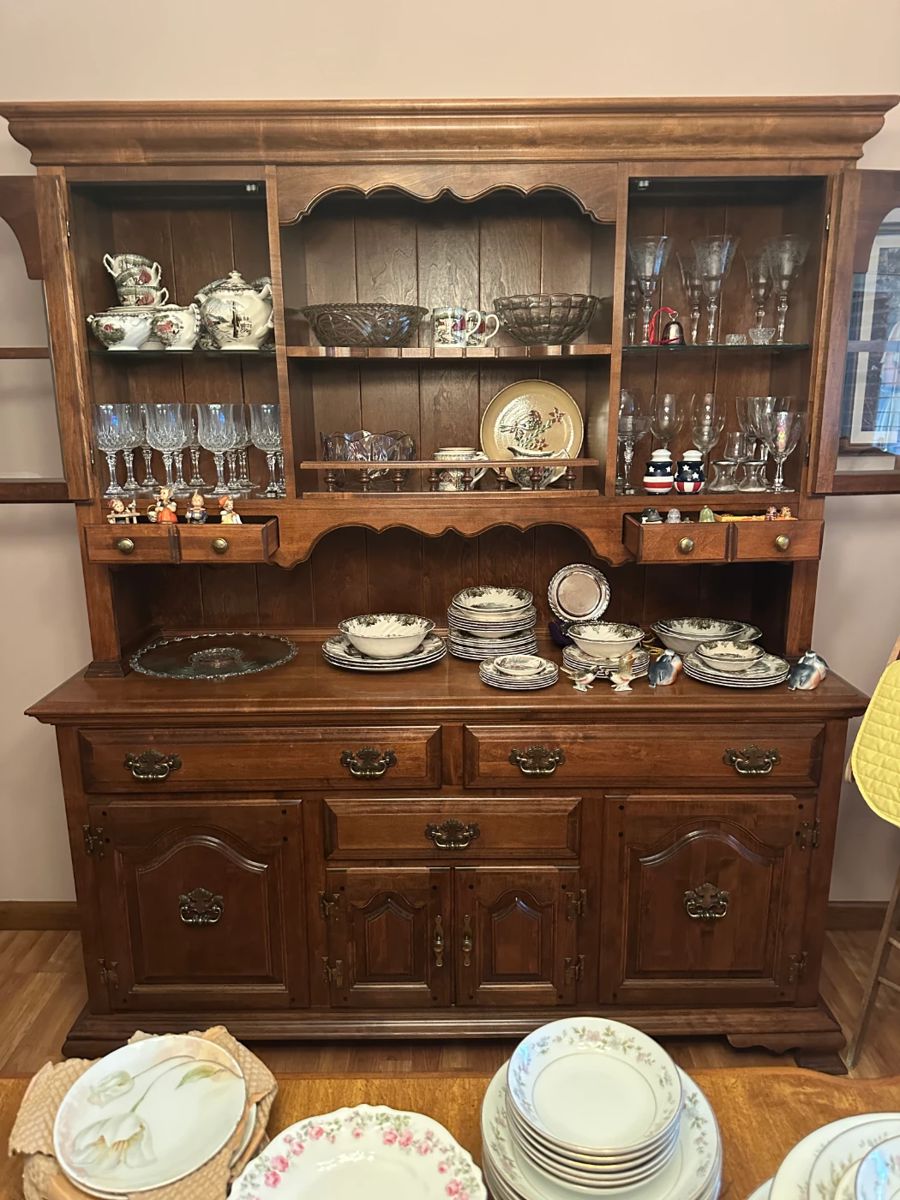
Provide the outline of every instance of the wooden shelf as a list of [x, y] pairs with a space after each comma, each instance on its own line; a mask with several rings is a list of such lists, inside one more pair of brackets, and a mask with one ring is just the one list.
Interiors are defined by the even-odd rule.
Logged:
[[731, 354], [764, 353], [781, 353], [795, 351], [805, 351], [810, 349], [810, 343], [806, 342], [789, 343], [785, 342], [762, 345], [743, 344], [737, 345], [722, 343], [706, 343], [678, 345], [651, 345], [647, 346], [638, 344], [623, 346], [623, 354], [669, 354], [713, 352]]
[[49, 347], [24, 347], [14, 346], [12, 347], [0, 347], [0, 360], [32, 360], [49, 359]]
[[322, 359], [420, 360], [461, 361], [528, 361], [610, 357], [612, 350], [611, 343], [573, 343], [564, 345], [460, 347], [456, 346], [348, 347], [333, 347], [293, 345], [286, 348], [287, 357], [317, 360]]
[[165, 361], [170, 363], [174, 361], [197, 361], [209, 359], [262, 359], [275, 360], [274, 348], [241, 351], [209, 350], [172, 351], [160, 350], [113, 351], [93, 347], [89, 351], [90, 357], [111, 361], [152, 362]]
[[63, 480], [37, 479], [0, 478], [0, 504], [11, 503], [64, 503], [70, 500], [67, 483]]

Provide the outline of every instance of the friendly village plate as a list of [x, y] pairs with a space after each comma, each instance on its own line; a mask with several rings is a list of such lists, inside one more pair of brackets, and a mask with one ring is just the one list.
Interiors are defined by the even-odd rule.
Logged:
[[322, 644], [323, 657], [331, 665], [340, 668], [374, 673], [407, 670], [431, 665], [440, 661], [446, 656], [447, 648], [443, 640], [434, 634], [429, 634], [414, 652], [392, 659], [377, 659], [363, 654], [343, 635], [336, 635]]
[[739, 671], [717, 671], [709, 667], [697, 653], [690, 653], [684, 657], [683, 664], [685, 675], [698, 681], [719, 686], [742, 688], [748, 688], [774, 686], [783, 682], [788, 678], [790, 668], [786, 660], [774, 655], [767, 654], [748, 667]]
[[490, 620], [502, 615], [503, 617], [517, 613], [530, 607], [533, 601], [533, 595], [524, 589], [487, 586], [474, 586], [462, 590], [453, 597], [450, 608], [462, 616], [482, 620]]
[[564, 389], [546, 380], [530, 379], [517, 382], [504, 388], [492, 398], [482, 418], [480, 436], [482, 448], [491, 460], [517, 459], [513, 449], [536, 455], [564, 453], [569, 458], [577, 458], [583, 442], [584, 426], [582, 415], [574, 398]]

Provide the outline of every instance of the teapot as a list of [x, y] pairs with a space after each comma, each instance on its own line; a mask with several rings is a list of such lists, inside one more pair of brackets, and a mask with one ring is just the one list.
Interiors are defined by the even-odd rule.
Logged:
[[226, 278], [216, 280], [204, 286], [194, 297], [199, 307], [203, 329], [217, 349], [242, 351], [259, 350], [274, 324], [271, 280], [265, 276], [248, 284], [238, 270], [232, 270]]

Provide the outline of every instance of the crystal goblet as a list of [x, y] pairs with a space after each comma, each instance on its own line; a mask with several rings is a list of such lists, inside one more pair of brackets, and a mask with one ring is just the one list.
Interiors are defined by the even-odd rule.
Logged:
[[94, 406], [93, 421], [96, 447], [106, 456], [109, 476], [109, 483], [102, 496], [108, 499], [127, 496], [125, 489], [119, 484], [117, 474], [117, 456], [120, 451], [125, 451], [128, 446], [131, 434], [128, 424], [127, 405], [111, 404], [98, 404]]
[[644, 235], [629, 238], [628, 243], [628, 252], [633, 272], [638, 283], [643, 302], [642, 309], [642, 330], [641, 345], [650, 345], [649, 331], [653, 305], [652, 299], [672, 246], [667, 235]]
[[201, 447], [213, 454], [216, 471], [216, 483], [208, 495], [217, 497], [229, 494], [229, 489], [225, 482], [224, 458], [226, 453], [235, 447], [236, 435], [233, 404], [210, 403], [196, 406], [198, 421], [198, 437]]
[[265, 454], [269, 475], [269, 484], [260, 494], [266, 498], [280, 498], [281, 492], [276, 475], [277, 454], [281, 451], [282, 441], [279, 405], [269, 403], [250, 406], [250, 436], [253, 445]]
[[809, 248], [809, 241], [798, 236], [790, 234], [770, 239], [765, 243], [764, 250], [774, 289], [777, 295], [775, 343], [783, 343], [789, 302], [789, 293], [806, 258]]
[[755, 308], [755, 329], [762, 329], [765, 318], [766, 303], [769, 297], [772, 286], [772, 278], [765, 250], [749, 255], [744, 255], [744, 259], [750, 296]]
[[620, 395], [617, 432], [617, 442], [622, 448], [623, 470], [616, 480], [616, 494], [633, 495], [636, 491], [631, 482], [631, 471], [636, 444], [648, 433], [649, 419], [643, 408], [640, 397], [635, 393], [623, 389]]
[[784, 463], [797, 446], [803, 430], [804, 418], [802, 414], [779, 407], [765, 415], [762, 425], [763, 439], [770, 453], [776, 462], [776, 474], [771, 490], [775, 493], [786, 493], [794, 490], [785, 486], [783, 478]]
[[175, 455], [181, 451], [188, 441], [187, 426], [187, 407], [176, 403], [144, 404], [147, 440], [150, 446], [162, 455], [166, 476], [166, 483], [174, 489], [175, 485], [174, 463]]
[[703, 293], [707, 300], [707, 343], [715, 343], [718, 312], [722, 285], [730, 269], [739, 239], [727, 233], [693, 239], [692, 244], [695, 253], [696, 265]]
[[701, 314], [701, 300], [703, 292], [702, 284], [695, 257], [684, 258], [678, 253], [677, 257], [683, 290], [690, 309], [690, 336], [692, 344], [697, 344], [700, 318]]
[[691, 406], [691, 431], [693, 446], [703, 454], [704, 466], [704, 474], [706, 474], [708, 454], [717, 443], [725, 426], [726, 413], [718, 404], [714, 393], [694, 394]]

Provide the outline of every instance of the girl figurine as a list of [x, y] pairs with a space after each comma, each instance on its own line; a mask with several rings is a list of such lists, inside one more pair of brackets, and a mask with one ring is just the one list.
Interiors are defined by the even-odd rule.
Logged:
[[221, 510], [220, 520], [222, 524], [242, 524], [241, 516], [234, 509], [234, 502], [231, 496], [227, 495], [220, 497], [219, 503]]
[[199, 492], [195, 491], [190, 500], [188, 508], [185, 514], [185, 521], [189, 523], [205, 524], [207, 520], [207, 513], [204, 498]]
[[173, 496], [173, 488], [167, 485], [160, 488], [153, 505], [148, 508], [148, 519], [155, 523], [177, 523], [177, 506]]

